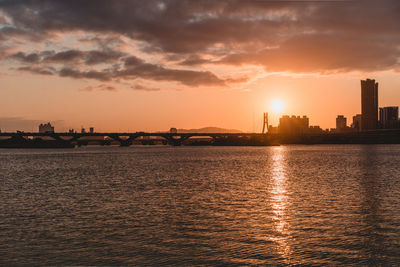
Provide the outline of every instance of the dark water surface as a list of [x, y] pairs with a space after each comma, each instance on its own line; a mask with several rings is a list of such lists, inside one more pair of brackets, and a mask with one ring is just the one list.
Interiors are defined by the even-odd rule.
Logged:
[[0, 150], [0, 265], [8, 266], [21, 265], [246, 265], [400, 265], [400, 146], [375, 145], [345, 146], [316, 146], [238, 147], [104, 147], [83, 148], [68, 150]]

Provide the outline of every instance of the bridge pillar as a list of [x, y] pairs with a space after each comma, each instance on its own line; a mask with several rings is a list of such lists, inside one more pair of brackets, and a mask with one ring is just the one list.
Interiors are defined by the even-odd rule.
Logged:
[[81, 136], [80, 135], [76, 135], [74, 136], [70, 139], [67, 141], [73, 142], [78, 141]]
[[212, 139], [212, 144], [217, 145], [222, 145], [226, 144], [228, 139], [230, 138], [229, 136], [221, 135], [210, 135], [210, 136]]
[[25, 141], [28, 139], [26, 138], [21, 134], [17, 133], [16, 134], [12, 134], [10, 139], [21, 141]]
[[[62, 138], [58, 135], [53, 134], [49, 134], [49, 137], [53, 138], [57, 141], [63, 142], [66, 141], [66, 140]], [[69, 139], [68, 141], [70, 141]]]
[[181, 144], [192, 136], [189, 135], [180, 136], [177, 138], [173, 138], [176, 136], [174, 135], [169, 134], [167, 135], [162, 135], [162, 137], [166, 139], [168, 143], [169, 144], [173, 146], [178, 146], [183, 145]]
[[126, 139], [122, 139], [119, 135], [115, 134], [111, 135], [107, 135], [111, 138], [114, 139], [114, 140], [119, 142], [121, 147], [126, 147], [132, 145], [134, 139], [135, 139], [140, 136], [138, 135], [131, 135]]
[[120, 144], [121, 147], [127, 147], [131, 145], [132, 145], [133, 140], [132, 140], [128, 138], [128, 139], [125, 140], [121, 139]]

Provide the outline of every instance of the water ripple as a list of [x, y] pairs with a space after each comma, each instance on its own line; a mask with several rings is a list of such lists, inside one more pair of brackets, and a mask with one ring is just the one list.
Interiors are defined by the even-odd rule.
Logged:
[[250, 265], [398, 265], [400, 258], [400, 146], [373, 145], [335, 146], [316, 146], [246, 147], [133, 147], [127, 148], [105, 147], [88, 147], [70, 150], [0, 150], [0, 265], [9, 266], [33, 265], [37, 266], [60, 265], [187, 265], [237, 266]]

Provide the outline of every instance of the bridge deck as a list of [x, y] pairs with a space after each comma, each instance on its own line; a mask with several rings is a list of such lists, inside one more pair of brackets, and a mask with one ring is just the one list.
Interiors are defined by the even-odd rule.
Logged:
[[0, 132], [0, 136], [13, 136], [17, 135], [22, 136], [56, 136], [65, 137], [69, 136], [78, 137], [76, 136], [83, 137], [106, 136], [152, 136], [156, 137], [165, 136], [188, 136], [192, 137], [199, 136], [238, 136], [236, 137], [243, 136], [260, 136], [266, 134], [256, 133], [178, 133], [160, 132], [156, 133], [144, 132], [108, 132], [102, 133], [98, 132], [92, 133], [74, 133], [64, 132], [66, 133], [59, 132], [53, 133], [49, 132], [45, 133], [31, 132]]

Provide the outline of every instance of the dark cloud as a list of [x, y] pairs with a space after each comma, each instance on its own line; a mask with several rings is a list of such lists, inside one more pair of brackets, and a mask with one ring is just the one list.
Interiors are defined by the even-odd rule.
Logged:
[[[24, 36], [32, 40], [43, 40], [55, 33], [62, 33], [78, 31], [105, 37], [89, 37], [81, 41], [104, 44], [101, 50], [83, 55], [69, 55], [71, 59], [80, 59], [85, 65], [91, 65], [121, 61], [123, 56], [117, 52], [107, 53], [106, 49], [121, 43], [121, 36], [145, 43], [141, 47], [144, 53], [163, 53], [182, 58], [181, 66], [199, 66], [211, 63], [239, 65], [246, 64], [262, 65], [267, 70], [275, 71], [312, 72], [398, 69], [400, 38], [400, 0], [318, 1], [277, 1], [231, 0], [220, 1], [210, 0], [121, 0], [117, 1], [99, 0], [2, 0], [0, 6], [8, 24], [0, 30], [0, 40]], [[188, 85], [201, 84], [225, 84], [212, 73], [177, 69], [145, 63], [135, 57], [124, 61], [126, 68], [110, 76], [134, 77], [138, 76], [150, 79], [171, 81], [176, 80]], [[100, 74], [81, 71], [69, 72], [68, 76], [92, 77]], [[110, 36], [114, 36], [117, 41], [113, 42]], [[191, 78], [183, 78], [184, 74]], [[99, 77], [104, 77], [103, 72]]]
[[[125, 56], [127, 54], [109, 50], [107, 51], [89, 51], [69, 50], [60, 52], [48, 51], [47, 50], [36, 53], [25, 54], [21, 52], [11, 55], [10, 58], [18, 60], [24, 63], [32, 63], [32, 66], [24, 66], [17, 69], [33, 73], [50, 75], [57, 74], [62, 77], [67, 77], [77, 79], [93, 79], [101, 81], [108, 81], [120, 79], [130, 80], [139, 78], [158, 81], [176, 81], [188, 86], [220, 86], [225, 85], [225, 81], [208, 71], [199, 71], [168, 68], [160, 65], [147, 63], [143, 60], [135, 56]], [[119, 61], [125, 65], [122, 69], [118, 63], [110, 67], [102, 70], [88, 69], [91, 65], [110, 62], [111, 61]], [[73, 66], [68, 63], [77, 62], [82, 59], [85, 65], [81, 65]], [[57, 72], [55, 67], [49, 63], [55, 63], [64, 65]]]
[[[164, 1], [154, 0], [143, 1], [139, 0], [124, 0], [111, 2], [106, 0], [93, 1], [89, 0], [77, 1], [66, 0], [62, 1], [58, 0], [26, 1], [11, 0], [3, 2], [3, 7], [7, 15], [13, 18], [17, 26], [30, 29], [36, 32], [46, 34], [53, 31], [69, 31], [80, 30], [105, 33], [112, 32], [148, 42], [151, 46], [160, 48], [165, 51], [180, 52], [190, 52], [194, 50], [205, 50], [211, 45], [219, 43], [237, 43], [260, 40], [265, 41], [293, 24], [290, 13], [302, 11], [303, 6], [292, 5], [284, 1], [272, 3], [257, 3], [258, 1], [237, 0], [219, 1], [201, 0], [197, 1], [187, 0], [168, 0]], [[265, 16], [266, 11], [273, 13]]]
[[39, 62], [40, 58], [40, 56], [38, 54], [34, 53], [26, 54], [22, 52], [19, 52], [12, 55], [11, 54], [11, 58], [24, 62], [29, 63], [35, 63]]
[[[79, 89], [82, 91], [90, 92], [97, 91], [116, 91], [118, 90], [115, 86], [107, 84], [98, 84], [100, 85], [93, 86], [89, 86]], [[136, 85], [132, 85], [128, 86], [128, 89], [131, 89], [141, 91], [151, 92], [160, 91], [160, 89], [158, 88], [154, 88], [139, 84], [134, 84]]]
[[67, 77], [77, 79], [94, 79], [102, 81], [110, 81], [112, 77], [112, 73], [105, 71], [95, 71], [97, 70], [81, 71], [76, 69], [70, 68], [64, 67], [66, 68], [62, 68], [59, 72], [59, 76], [63, 77]]
[[126, 54], [121, 52], [107, 49], [103, 51], [97, 50], [84, 51], [73, 49], [74, 50], [69, 50], [57, 52], [53, 51], [42, 51], [39, 53], [31, 53], [27, 54], [20, 52], [10, 55], [10, 59], [18, 60], [23, 62], [34, 63], [42, 62], [51, 63], [84, 63], [87, 65], [91, 65], [102, 64], [119, 61]]
[[215, 63], [214, 61], [208, 60], [201, 57], [200, 56], [195, 54], [196, 55], [191, 55], [180, 62], [178, 63], [181, 65], [192, 66], [196, 66], [205, 64], [210, 63], [208, 64]]
[[[65, 67], [58, 72], [61, 77], [68, 77], [78, 79], [94, 79], [102, 81], [109, 81], [113, 79], [121, 79], [130, 80], [139, 78], [160, 81], [176, 81], [188, 86], [201, 86], [199, 85], [209, 86], [213, 85], [220, 86], [225, 84], [224, 80], [220, 79], [212, 73], [207, 71], [196, 71], [186, 70], [170, 69], [157, 65], [146, 63], [140, 60], [138, 60], [136, 65], [127, 65], [127, 67], [123, 69], [108, 69], [100, 71], [93, 70], [85, 71], [81, 71], [77, 69]], [[135, 57], [130, 57], [129, 63]]]
[[113, 86], [106, 84], [99, 84], [101, 85], [93, 86], [88, 86], [81, 89], [79, 90], [84, 91], [85, 91], [89, 92], [97, 90], [106, 91], [117, 91], [117, 88]]
[[78, 50], [71, 50], [59, 52], [45, 58], [43, 60], [54, 62], [82, 61], [87, 65], [91, 65], [108, 63], [118, 61], [121, 57], [125, 55], [124, 53], [108, 49], [103, 51], [101, 50], [82, 51]]
[[160, 91], [160, 89], [158, 88], [153, 88], [138, 84], [135, 85], [130, 87], [131, 89], [140, 91], [153, 92]]
[[68, 62], [80, 60], [85, 54], [86, 53], [78, 50], [69, 50], [67, 51], [63, 51], [56, 53], [54, 53], [54, 52], [47, 56], [43, 58], [44, 61], [53, 62], [59, 62], [63, 63]]
[[24, 71], [29, 72], [34, 74], [47, 75], [54, 75], [54, 71], [56, 71], [52, 68], [47, 67], [29, 66], [25, 66], [23, 67], [19, 67], [18, 70], [20, 71]]
[[94, 45], [98, 46], [101, 50], [114, 50], [122, 45], [126, 44], [125, 43], [121, 38], [122, 37], [116, 34], [106, 34], [103, 36], [91, 36], [80, 38], [78, 41], [83, 44]]
[[13, 27], [7, 26], [3, 26], [5, 27], [0, 28], [0, 40], [2, 40], [3, 41], [16, 36], [24, 36], [26, 37], [31, 32], [21, 29], [20, 29]]
[[221, 86], [225, 84], [225, 82], [212, 73], [208, 71], [199, 71], [185, 70], [171, 69], [158, 65], [150, 64], [131, 58], [128, 62], [124, 62], [127, 68], [117, 72], [115, 76], [127, 79], [134, 78], [140, 78], [153, 80], [160, 81], [176, 81], [180, 82], [185, 85], [190, 86], [201, 86], [199, 85], [211, 86], [212, 85]]
[[129, 67], [136, 66], [140, 65], [144, 63], [143, 60], [140, 59], [135, 56], [130, 56], [126, 58], [125, 58], [124, 62], [126, 67]]
[[124, 53], [111, 50], [99, 51], [94, 50], [96, 51], [89, 51], [85, 56], [85, 63], [88, 65], [93, 65], [97, 64], [106, 63], [117, 61], [123, 56], [125, 55]]

